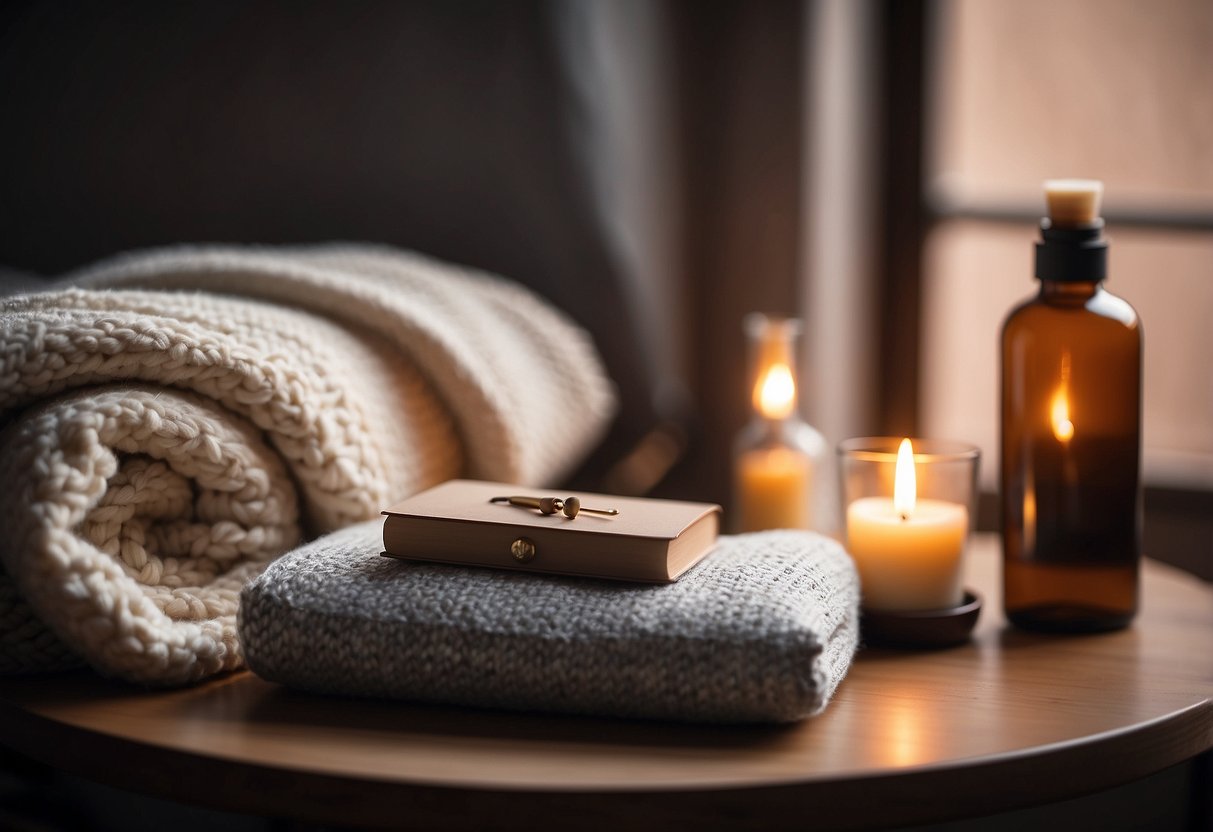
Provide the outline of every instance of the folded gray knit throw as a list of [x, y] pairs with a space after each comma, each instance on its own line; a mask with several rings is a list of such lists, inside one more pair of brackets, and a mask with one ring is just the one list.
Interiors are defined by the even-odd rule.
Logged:
[[846, 672], [857, 646], [859, 582], [851, 560], [835, 541], [808, 532], [776, 531], [721, 538], [717, 551], [674, 584], [655, 586], [417, 563], [382, 557], [381, 521], [371, 521], [326, 536], [279, 559], [243, 590], [238, 629], [249, 667], [267, 680], [314, 691], [513, 709], [714, 722], [790, 722], [821, 711]]

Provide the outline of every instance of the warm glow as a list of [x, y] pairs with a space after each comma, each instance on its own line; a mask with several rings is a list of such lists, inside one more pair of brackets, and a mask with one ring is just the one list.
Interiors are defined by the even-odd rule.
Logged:
[[794, 409], [796, 396], [795, 382], [789, 367], [786, 363], [774, 363], [762, 375], [755, 391], [755, 405], [764, 417], [775, 419], [783, 419], [791, 415]]
[[1059, 369], [1060, 383], [1052, 399], [1050, 409], [1050, 421], [1053, 432], [1058, 441], [1067, 444], [1074, 434], [1074, 426], [1071, 416], [1068, 395], [1071, 373], [1071, 356], [1069, 350], [1063, 350]]
[[898, 452], [895, 474], [894, 491], [894, 509], [904, 519], [908, 518], [914, 511], [916, 503], [916, 476], [911, 441], [907, 438], [902, 440]]
[[912, 697], [922, 693], [908, 690], [905, 697], [894, 691], [887, 699], [887, 713], [880, 726], [881, 734], [885, 739], [882, 743], [882, 756], [887, 763], [896, 766], [909, 766], [922, 763], [931, 751], [927, 741], [924, 711]]
[[1055, 394], [1052, 401], [1050, 418], [1053, 432], [1056, 438], [1063, 443], [1068, 441], [1074, 436], [1074, 425], [1071, 420], [1068, 401], [1064, 389], [1059, 389]]
[[1037, 510], [1033, 467], [1029, 466], [1025, 472], [1025, 478], [1022, 504], [1024, 552], [1030, 555], [1034, 554], [1036, 545]]

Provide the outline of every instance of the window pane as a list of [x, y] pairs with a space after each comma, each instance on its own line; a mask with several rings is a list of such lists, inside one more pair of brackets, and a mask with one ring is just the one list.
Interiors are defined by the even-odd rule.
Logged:
[[[1138, 311], [1144, 326], [1145, 364], [1144, 431], [1146, 482], [1155, 484], [1213, 488], [1213, 273], [1213, 234], [1121, 230], [1110, 228], [1109, 290], [1126, 298]], [[924, 264], [924, 319], [921, 394], [924, 435], [973, 440], [983, 447], [983, 484], [992, 489], [997, 477], [998, 384], [999, 372], [997, 346], [1002, 319], [1014, 304], [1036, 292], [1038, 284], [1032, 277], [1032, 243], [1038, 234], [1033, 227], [960, 220], [943, 223], [929, 236]]]
[[1018, 0], [1014, 2], [939, 0], [935, 67], [936, 119], [933, 166], [936, 185], [961, 198], [1037, 200], [1040, 181], [1046, 178], [1081, 177], [1104, 179], [1109, 193], [1135, 206], [1163, 202], [1173, 208], [1209, 206], [1213, 195], [1213, 2], [1206, 0]]

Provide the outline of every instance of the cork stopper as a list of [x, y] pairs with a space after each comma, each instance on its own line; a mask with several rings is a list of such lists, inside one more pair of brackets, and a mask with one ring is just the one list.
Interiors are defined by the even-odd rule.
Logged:
[[1103, 189], [1102, 181], [1096, 180], [1069, 179], [1047, 180], [1044, 184], [1050, 223], [1053, 228], [1078, 228], [1090, 226], [1099, 219], [1100, 205]]
[[1103, 185], [1097, 180], [1063, 179], [1044, 182], [1049, 215], [1040, 222], [1041, 238], [1036, 244], [1035, 275], [1042, 280], [1057, 282], [1083, 282], [1100, 281], [1106, 278], [1107, 242], [1102, 233], [1104, 223], [1099, 214]]

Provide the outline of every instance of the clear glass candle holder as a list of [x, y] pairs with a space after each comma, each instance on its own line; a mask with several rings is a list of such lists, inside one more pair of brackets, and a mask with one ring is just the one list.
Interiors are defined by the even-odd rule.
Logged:
[[860, 574], [864, 610], [888, 612], [911, 612], [953, 609], [964, 603], [963, 565], [976, 514], [977, 480], [980, 453], [978, 447], [960, 442], [889, 437], [864, 437], [844, 441], [838, 446], [845, 541]]

